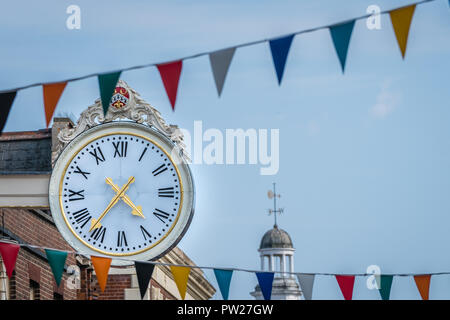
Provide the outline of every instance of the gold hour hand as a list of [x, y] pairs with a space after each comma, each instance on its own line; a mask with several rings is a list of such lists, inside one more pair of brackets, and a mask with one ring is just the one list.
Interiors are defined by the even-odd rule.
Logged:
[[128, 179], [128, 182], [124, 185], [123, 185], [121, 189], [118, 189], [118, 191], [98, 219], [92, 218], [91, 222], [91, 226], [89, 230], [90, 231], [91, 231], [97, 228], [100, 228], [101, 226], [100, 222], [113, 206], [117, 203], [120, 198], [121, 195], [128, 189], [129, 185], [135, 181], [135, 179], [133, 176]]
[[[125, 193], [123, 193], [120, 198], [129, 206], [132, 208], [132, 213], [133, 215], [137, 215], [145, 219], [145, 217], [142, 212], [142, 206], [136, 206]], [[106, 179], [106, 183], [109, 184], [116, 193], [120, 190], [118, 186], [114, 184], [111, 178], [107, 177]]]

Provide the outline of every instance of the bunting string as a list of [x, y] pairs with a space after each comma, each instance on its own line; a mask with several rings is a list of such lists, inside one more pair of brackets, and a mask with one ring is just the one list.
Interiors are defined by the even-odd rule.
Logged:
[[[202, 269], [206, 269], [215, 270], [217, 269], [229, 271], [238, 271], [242, 272], [255, 273], [263, 271], [261, 270], [257, 270], [233, 267], [223, 267], [203, 266], [195, 265], [175, 264], [152, 261], [146, 261], [130, 259], [118, 257], [114, 257], [113, 260], [120, 260], [134, 262], [139, 262], [156, 265], [171, 267], [184, 267]], [[278, 271], [266, 271], [273, 273], [279, 273], [295, 275], [311, 275], [318, 276], [316, 275], [327, 276], [356, 276], [360, 277], [373, 276], [373, 273], [336, 273], [314, 272], [294, 272], [284, 271], [286, 272]], [[12, 242], [21, 247], [27, 247], [35, 249], [45, 250], [49, 250], [79, 255], [88, 256], [92, 255], [79, 252], [57, 249], [34, 245], [22, 243], [18, 243]], [[402, 277], [426, 275], [449, 275], [450, 271], [444, 271], [440, 272], [412, 273], [383, 273], [383, 275], [390, 276], [398, 276]], [[0, 240], [0, 244], [3, 243], [12, 243], [6, 241]], [[97, 257], [105, 258], [105, 256], [98, 255]], [[111, 266], [113, 268], [115, 267]]]
[[[213, 269], [223, 299], [228, 300], [230, 285], [233, 271], [241, 271], [255, 274], [262, 295], [265, 300], [271, 300], [273, 282], [276, 274], [296, 275], [301, 287], [301, 292], [306, 300], [312, 300], [312, 295], [315, 275], [325, 275], [334, 276], [345, 300], [352, 300], [355, 280], [355, 276], [375, 276], [377, 281], [380, 285], [378, 289], [382, 300], [389, 300], [393, 276], [413, 276], [422, 300], [428, 300], [431, 277], [435, 275], [450, 274], [450, 272], [439, 272], [420, 274], [405, 273], [401, 274], [370, 274], [366, 273], [356, 274], [312, 273], [253, 270], [238, 268], [221, 268], [206, 266], [173, 264], [150, 261], [140, 261], [122, 258], [113, 258], [119, 260], [133, 261], [136, 271], [141, 298], [142, 300], [147, 293], [147, 289], [156, 265], [169, 267], [172, 274], [181, 299], [185, 299], [188, 286], [189, 275], [193, 268], [202, 269]], [[96, 274], [98, 283], [102, 292], [104, 292], [107, 284], [109, 270], [111, 266], [112, 258], [103, 256], [96, 256], [72, 251], [53, 249], [45, 247], [0, 239], [0, 254], [6, 269], [8, 277], [12, 276], [20, 248], [25, 247], [44, 250], [58, 288], [60, 285], [68, 253], [89, 256]]]
[[[34, 83], [19, 87], [8, 89], [0, 90], [0, 93], [14, 92], [38, 86], [78, 81], [81, 80], [102, 75], [120, 73], [120, 72], [136, 70], [151, 67], [159, 66], [183, 60], [187, 60], [196, 58], [214, 53], [218, 51], [235, 49], [244, 47], [251, 46], [281, 38], [314, 32], [320, 30], [330, 28], [341, 25], [354, 22], [354, 21], [359, 20], [366, 19], [372, 16], [372, 14], [366, 14], [360, 16], [335, 23], [329, 24], [293, 32], [275, 37], [262, 39], [227, 47], [222, 49], [211, 51], [206, 51], [199, 53], [186, 56], [170, 61], [156, 62], [132, 66], [117, 70], [98, 73], [94, 73], [62, 80], [50, 82], [42, 82]], [[388, 10], [384, 10], [379, 13], [381, 15], [389, 13], [393, 11], [434, 1], [436, 0], [422, 0], [417, 2], [408, 4], [407, 5]]]
[[[15, 98], [18, 91], [29, 88], [39, 86], [43, 86], [43, 93], [45, 121], [48, 128], [59, 100], [68, 82], [76, 81], [97, 76], [102, 106], [105, 116], [108, 111], [113, 93], [122, 72], [151, 67], [157, 67], [172, 109], [174, 112], [177, 96], [178, 88], [184, 60], [196, 58], [201, 56], [208, 55], [218, 95], [221, 96], [227, 74], [234, 55], [237, 48], [245, 47], [268, 42], [279, 86], [281, 83], [289, 52], [294, 36], [323, 29], [328, 29], [343, 73], [344, 73], [347, 56], [355, 21], [372, 17], [374, 14], [366, 14], [355, 18], [335, 23], [294, 32], [276, 37], [244, 43], [214, 51], [203, 52], [183, 57], [176, 60], [138, 65], [115, 71], [89, 74], [56, 82], [36, 83], [12, 89], [0, 90], [0, 134], [2, 133]], [[417, 5], [436, 0], [422, 0], [411, 4], [377, 13], [378, 17], [389, 12], [392, 25], [403, 60], [406, 52], [410, 27]]]

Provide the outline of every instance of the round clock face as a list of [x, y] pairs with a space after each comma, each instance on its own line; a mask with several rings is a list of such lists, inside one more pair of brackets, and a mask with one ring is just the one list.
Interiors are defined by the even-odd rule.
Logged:
[[[186, 230], [193, 215], [193, 183], [189, 168], [177, 152], [173, 152], [174, 146], [166, 137], [143, 125], [125, 122], [115, 122], [95, 127], [83, 133], [72, 141], [62, 152], [54, 168], [50, 183], [50, 207], [57, 227], [69, 243], [82, 253], [97, 254], [126, 258], [130, 256], [137, 260], [147, 260], [159, 257], [176, 245]], [[125, 259], [114, 264], [127, 264]]]

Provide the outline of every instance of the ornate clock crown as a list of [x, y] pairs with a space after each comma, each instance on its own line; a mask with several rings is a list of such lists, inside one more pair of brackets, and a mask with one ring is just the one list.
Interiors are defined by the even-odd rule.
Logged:
[[127, 119], [138, 123], [147, 125], [163, 134], [175, 143], [184, 159], [190, 161], [189, 156], [186, 152], [186, 147], [183, 141], [184, 137], [181, 131], [177, 125], [168, 125], [162, 117], [159, 111], [142, 99], [140, 95], [123, 80], [119, 80], [113, 94], [108, 111], [105, 116], [104, 114], [100, 98], [96, 99], [94, 104], [90, 106], [80, 114], [75, 126], [62, 128], [57, 135], [57, 140], [52, 152], [52, 163], [54, 163], [65, 146], [77, 136], [81, 133], [95, 126], [121, 119]]

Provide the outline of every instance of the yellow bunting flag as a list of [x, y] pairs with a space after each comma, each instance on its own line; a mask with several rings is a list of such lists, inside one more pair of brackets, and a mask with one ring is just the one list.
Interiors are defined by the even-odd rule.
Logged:
[[188, 267], [171, 266], [171, 271], [173, 275], [174, 279], [175, 282], [179, 291], [181, 297], [184, 301], [187, 288], [187, 284], [189, 276], [191, 269]]
[[111, 262], [111, 258], [107, 258], [101, 257], [91, 256], [91, 260], [97, 277], [98, 282], [100, 286], [102, 292], [104, 292], [106, 285], [108, 276], [108, 272], [110, 267]]
[[68, 82], [60, 82], [62, 83], [44, 84], [43, 87], [44, 109], [45, 109], [46, 125], [48, 127], [59, 100]]
[[414, 278], [417, 287], [423, 300], [428, 300], [429, 298], [429, 290], [431, 275], [415, 275]]
[[395, 33], [403, 58], [405, 57], [407, 43], [410, 26], [415, 9], [416, 5], [415, 4], [410, 6], [394, 10], [389, 12], [391, 20]]

